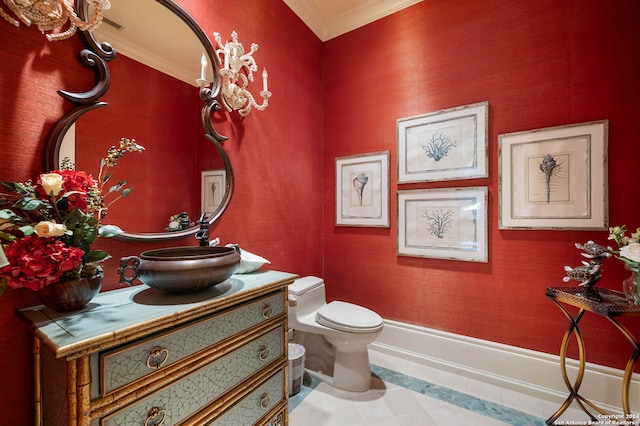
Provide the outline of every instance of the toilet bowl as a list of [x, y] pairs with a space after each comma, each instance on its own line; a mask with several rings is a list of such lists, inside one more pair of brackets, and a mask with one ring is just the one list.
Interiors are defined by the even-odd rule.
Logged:
[[344, 390], [362, 392], [368, 390], [371, 385], [371, 373], [367, 345], [375, 340], [383, 328], [382, 318], [376, 313], [366, 308], [350, 303], [339, 301], [326, 302], [326, 297], [324, 281], [319, 277], [308, 276], [295, 280], [288, 288], [288, 298], [289, 304], [288, 315], [289, 327], [295, 330], [298, 342], [305, 346], [306, 354], [305, 368], [309, 373], [333, 386]]

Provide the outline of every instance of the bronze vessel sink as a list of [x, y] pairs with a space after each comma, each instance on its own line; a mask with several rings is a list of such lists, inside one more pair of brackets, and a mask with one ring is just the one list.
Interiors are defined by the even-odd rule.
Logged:
[[236, 271], [241, 259], [237, 249], [232, 247], [200, 247], [186, 246], [146, 251], [137, 256], [122, 257], [118, 271], [121, 283], [131, 285], [136, 278], [145, 284], [151, 287], [173, 293], [183, 293], [203, 291], [225, 281]]

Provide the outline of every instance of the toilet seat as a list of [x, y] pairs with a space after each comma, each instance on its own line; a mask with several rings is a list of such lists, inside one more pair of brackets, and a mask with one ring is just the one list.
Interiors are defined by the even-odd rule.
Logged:
[[316, 322], [322, 325], [336, 330], [353, 333], [368, 333], [380, 331], [382, 328], [382, 318], [376, 313], [368, 309], [361, 306], [345, 302], [338, 301], [334, 301], [321, 307], [316, 314]]

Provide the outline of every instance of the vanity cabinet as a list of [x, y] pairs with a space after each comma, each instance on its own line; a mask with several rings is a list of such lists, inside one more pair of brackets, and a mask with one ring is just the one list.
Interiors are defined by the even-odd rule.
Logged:
[[252, 274], [234, 275], [223, 283], [205, 292], [189, 294], [169, 294], [143, 285], [101, 293], [82, 310], [74, 313], [60, 314], [42, 306], [23, 309], [17, 313], [30, 327], [34, 336], [34, 361], [36, 426], [72, 426], [249, 425], [288, 425], [287, 352], [287, 286], [298, 276], [278, 271], [260, 271]]

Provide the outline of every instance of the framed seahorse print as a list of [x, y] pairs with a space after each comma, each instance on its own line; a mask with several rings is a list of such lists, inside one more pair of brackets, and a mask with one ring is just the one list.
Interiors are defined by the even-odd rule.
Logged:
[[461, 106], [397, 120], [398, 168], [398, 183], [404, 183], [488, 177], [488, 101], [475, 104]]
[[607, 144], [608, 140], [608, 120], [604, 120], [498, 135], [499, 179], [499, 229], [604, 230], [608, 228]]
[[336, 226], [389, 227], [389, 151], [378, 152], [344, 157], [335, 158], [336, 186]]

